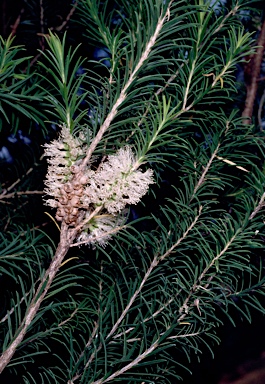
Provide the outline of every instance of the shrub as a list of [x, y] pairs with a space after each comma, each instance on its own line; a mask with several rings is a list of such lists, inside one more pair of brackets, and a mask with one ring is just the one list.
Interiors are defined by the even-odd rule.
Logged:
[[[6, 179], [0, 196], [3, 218], [1, 240], [1, 279], [6, 291], [2, 293], [1, 339], [3, 351], [0, 360], [0, 370], [5, 381], [15, 377], [17, 383], [103, 383], [120, 381], [128, 383], [178, 382], [190, 359], [218, 340], [217, 330], [226, 315], [233, 321], [235, 312], [250, 320], [253, 308], [264, 311], [260, 298], [264, 292], [263, 260], [260, 251], [263, 247], [264, 174], [260, 166], [264, 146], [251, 126], [244, 123], [234, 103], [238, 87], [235, 75], [236, 67], [254, 52], [251, 34], [245, 30], [238, 16], [246, 2], [238, 1], [225, 12], [206, 2], [147, 0], [106, 2], [83, 0], [77, 3], [72, 22], [78, 21], [88, 44], [101, 48], [101, 54], [90, 60], [80, 58], [81, 47], [71, 48], [71, 40], [49, 32], [40, 60], [23, 72], [20, 66], [28, 60], [9, 38], [1, 41], [1, 113], [18, 129], [25, 114], [46, 136], [45, 150], [48, 166], [43, 198], [52, 219], [47, 228], [39, 228], [44, 208], [38, 196], [42, 191], [30, 189], [38, 179], [38, 188], [42, 190], [43, 168], [32, 164], [34, 157], [22, 157], [22, 164], [11, 164], [9, 170], [18, 169], [18, 180]], [[37, 214], [29, 217], [24, 202], [36, 205]], [[57, 128], [52, 138], [49, 119]]]

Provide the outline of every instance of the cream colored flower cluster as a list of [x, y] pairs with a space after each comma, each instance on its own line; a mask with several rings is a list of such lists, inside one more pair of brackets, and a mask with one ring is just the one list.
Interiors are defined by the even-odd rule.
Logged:
[[90, 174], [89, 182], [85, 190], [85, 197], [84, 202], [89, 205], [90, 204], [101, 205], [105, 207], [108, 212], [114, 214], [123, 210], [127, 204], [134, 204], [138, 203], [148, 190], [149, 186], [152, 182], [152, 176], [153, 172], [150, 169], [143, 173], [141, 170], [132, 170], [136, 161], [132, 152], [131, 148], [127, 146], [118, 150], [118, 152], [114, 155], [110, 155], [107, 161], [102, 164], [97, 171]]
[[79, 222], [80, 214], [79, 209], [81, 208], [80, 201], [86, 182], [74, 178], [74, 175], [78, 173], [79, 169], [78, 165], [84, 153], [85, 146], [80, 138], [74, 138], [70, 133], [69, 129], [63, 126], [58, 140], [55, 140], [49, 144], [45, 144], [45, 156], [47, 156], [49, 165], [45, 183], [46, 187], [44, 192], [53, 198], [46, 200], [46, 204], [54, 208], [57, 208], [56, 217], [58, 221], [64, 221], [69, 225], [75, 225]]
[[[116, 228], [125, 222], [127, 213], [126, 205], [138, 203], [148, 190], [149, 185], [153, 183], [153, 172], [149, 169], [143, 173], [137, 166], [137, 160], [129, 146], [119, 149], [116, 154], [108, 156], [95, 171], [91, 169], [90, 165], [83, 168], [82, 159], [86, 154], [88, 147], [81, 138], [74, 138], [66, 127], [62, 127], [59, 139], [45, 145], [45, 154], [48, 158], [49, 165], [45, 185], [45, 192], [52, 198], [46, 199], [46, 204], [57, 209], [56, 220], [62, 221], [71, 226], [82, 225], [77, 241], [84, 243], [98, 243], [104, 246]], [[96, 208], [98, 214], [92, 215]]]

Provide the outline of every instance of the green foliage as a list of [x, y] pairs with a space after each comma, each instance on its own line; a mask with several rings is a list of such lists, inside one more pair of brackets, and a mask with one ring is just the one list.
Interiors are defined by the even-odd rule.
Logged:
[[[18, 111], [37, 122], [42, 123], [42, 115], [34, 105], [33, 102], [41, 102], [43, 95], [36, 86], [36, 80], [32, 80], [32, 76], [27, 68], [23, 73], [21, 70], [21, 65], [27, 66], [28, 57], [19, 57], [19, 53], [23, 52], [21, 47], [12, 45], [14, 39], [10, 37], [5, 41], [0, 35], [0, 81], [1, 85], [0, 90], [0, 111], [2, 116], [9, 122], [8, 112], [10, 109]], [[2, 118], [1, 120], [1, 127], [2, 125]]]
[[[85, 383], [101, 384], [109, 382], [144, 383], [174, 383], [179, 381], [192, 360], [207, 348], [213, 353], [215, 344], [219, 342], [218, 328], [227, 316], [234, 324], [236, 316], [250, 321], [253, 309], [264, 313], [263, 300], [265, 280], [262, 251], [264, 244], [264, 190], [265, 176], [260, 165], [264, 150], [263, 144], [250, 127], [244, 124], [233, 104], [237, 88], [235, 67], [254, 51], [251, 34], [243, 29], [238, 13], [247, 3], [240, 0], [224, 13], [215, 11], [208, 1], [181, 1], [139, 0], [132, 2], [118, 0], [111, 4], [94, 0], [83, 0], [78, 3], [76, 18], [90, 44], [103, 47], [109, 51], [109, 62], [83, 59], [80, 55], [81, 48], [68, 47], [67, 34], [61, 39], [51, 32], [47, 38], [47, 47], [35, 68], [21, 73], [15, 69], [28, 58], [15, 58], [21, 48], [12, 46], [12, 38], [1, 42], [1, 67], [0, 110], [6, 120], [5, 104], [12, 105], [18, 120], [21, 112], [37, 122], [41, 114], [29, 103], [39, 101], [47, 116], [56, 124], [66, 126], [74, 134], [84, 132], [96, 164], [125, 145], [133, 146], [138, 164], [154, 169], [157, 186], [150, 186], [150, 193], [131, 213], [127, 223], [116, 231], [106, 247], [79, 247], [74, 242], [45, 295], [35, 317], [28, 325], [24, 336], [3, 373], [4, 380], [14, 379], [18, 383]], [[54, 230], [38, 231], [25, 224], [19, 215], [8, 228], [3, 221], [0, 248], [0, 276], [6, 289], [1, 298], [0, 336], [3, 353], [10, 347], [20, 332], [33, 305], [45, 291], [48, 281], [45, 277], [50, 264], [54, 261], [58, 234]], [[13, 188], [1, 192], [0, 203], [4, 206], [4, 195]], [[84, 72], [80, 75], [76, 74], [81, 65]], [[10, 209], [7, 204], [1, 211]]]
[[[46, 99], [50, 102], [48, 105], [48, 111], [52, 111], [52, 116], [55, 116], [63, 124], [70, 128], [71, 133], [75, 126], [82, 118], [87, 111], [85, 110], [82, 114], [78, 109], [87, 94], [85, 92], [83, 95], [77, 96], [82, 82], [84, 80], [84, 76], [77, 77], [77, 71], [82, 62], [80, 58], [75, 61], [73, 67], [69, 67], [72, 65], [77, 48], [76, 48], [72, 54], [70, 47], [66, 56], [65, 55], [66, 48], [65, 45], [65, 35], [62, 42], [62, 44], [56, 35], [51, 35], [47, 38], [47, 42], [50, 49], [42, 55], [47, 59], [45, 63], [40, 62], [41, 67], [48, 69], [48, 75], [52, 75], [52, 79], [48, 80], [52, 88], [47, 92]], [[47, 73], [41, 76], [46, 77]], [[60, 96], [62, 100], [59, 99]]]

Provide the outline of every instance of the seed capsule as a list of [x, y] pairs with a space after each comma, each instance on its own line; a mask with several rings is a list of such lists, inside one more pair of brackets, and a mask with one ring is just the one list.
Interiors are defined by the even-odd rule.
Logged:
[[68, 202], [68, 198], [65, 196], [63, 196], [59, 198], [59, 203], [62, 205], [66, 205]]
[[71, 172], [74, 174], [78, 173], [79, 171], [79, 166], [75, 165], [72, 165], [70, 168]]
[[79, 180], [80, 184], [84, 185], [88, 183], [88, 177], [85, 175], [83, 175]]
[[73, 187], [72, 186], [69, 182], [65, 184], [64, 185], [63, 187], [66, 193], [70, 193], [73, 191]]

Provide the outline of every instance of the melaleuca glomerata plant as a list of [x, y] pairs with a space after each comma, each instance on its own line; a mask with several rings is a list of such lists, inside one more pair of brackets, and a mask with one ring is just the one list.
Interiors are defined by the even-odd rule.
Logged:
[[[238, 313], [249, 320], [252, 307], [264, 312], [261, 298], [264, 284], [263, 258], [257, 251], [264, 246], [264, 222], [263, 217], [265, 176], [261, 169], [264, 144], [243, 121], [236, 107], [237, 94], [236, 69], [255, 51], [251, 37], [240, 21], [240, 15], [251, 11], [243, 0], [234, 2], [227, 8], [219, 2], [198, 0], [194, 1], [150, 0], [103, 2], [96, 0], [81, 0], [73, 4], [71, 23], [81, 27], [85, 53], [89, 43], [91, 60], [79, 58], [82, 47], [72, 50], [73, 40], [50, 33], [46, 35], [47, 49], [43, 49], [34, 73], [37, 85], [25, 93], [38, 89], [49, 121], [57, 126], [57, 137], [44, 145], [44, 156], [48, 164], [44, 183], [43, 200], [54, 228], [59, 228], [59, 239], [53, 250], [47, 237], [31, 228], [18, 234], [18, 226], [7, 235], [3, 226], [1, 260], [5, 263], [1, 270], [10, 287], [3, 300], [3, 315], [0, 320], [3, 351], [0, 360], [0, 370], [17, 379], [17, 383], [34, 383], [101, 384], [109, 382], [174, 383], [181, 378], [180, 366], [187, 367], [188, 361], [218, 340], [217, 330], [227, 316], [234, 322], [231, 314]], [[3, 80], [4, 90], [12, 83], [10, 96], [25, 73], [15, 76], [11, 70], [10, 81]], [[9, 208], [8, 226], [15, 219]], [[30, 195], [30, 191], [17, 191], [16, 200], [24, 193]], [[8, 60], [5, 54], [10, 50], [8, 44], [1, 54]], [[98, 61], [97, 49], [105, 56]], [[9, 71], [11, 64], [2, 67]]]
[[149, 168], [144, 172], [138, 169], [140, 164], [129, 146], [122, 147], [114, 154], [109, 156], [103, 160], [92, 170], [93, 162], [82, 159], [89, 148], [80, 134], [78, 138], [73, 137], [67, 127], [63, 126], [60, 135], [59, 139], [45, 145], [45, 155], [49, 157], [48, 161], [49, 165], [47, 175], [45, 192], [53, 198], [46, 200], [46, 204], [56, 209], [56, 221], [64, 222], [70, 227], [81, 228], [77, 233], [77, 240], [79, 244], [99, 242], [103, 246], [110, 237], [111, 233], [115, 232], [115, 228], [125, 224], [128, 204], [137, 204], [148, 190], [149, 185], [153, 183], [152, 172]]

